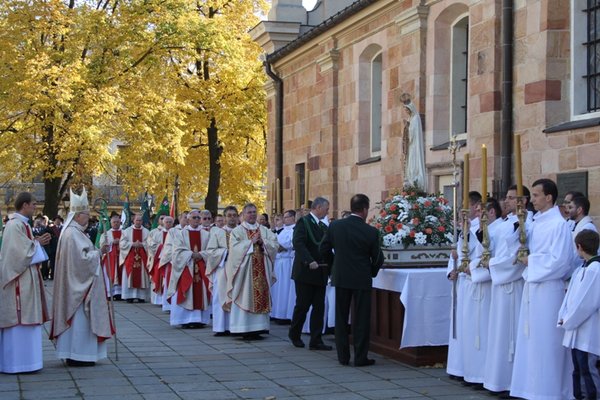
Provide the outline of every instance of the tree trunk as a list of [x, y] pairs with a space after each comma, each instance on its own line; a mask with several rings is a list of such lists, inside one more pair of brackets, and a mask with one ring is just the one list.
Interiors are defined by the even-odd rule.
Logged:
[[218, 213], [219, 192], [221, 176], [221, 170], [220, 159], [223, 149], [218, 140], [218, 130], [214, 116], [208, 129], [207, 130], [209, 155], [209, 177], [207, 194], [205, 198], [205, 208], [209, 210], [214, 216]]
[[58, 210], [60, 201], [62, 197], [61, 193], [61, 188], [62, 178], [53, 178], [51, 179], [44, 179], [44, 203], [43, 214], [48, 216], [51, 219], [58, 215]]

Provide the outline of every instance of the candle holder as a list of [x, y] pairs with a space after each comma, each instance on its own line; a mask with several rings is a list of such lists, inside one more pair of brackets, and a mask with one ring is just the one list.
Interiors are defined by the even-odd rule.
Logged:
[[469, 209], [462, 209], [461, 213], [463, 218], [463, 228], [462, 259], [459, 273], [460, 272], [464, 272], [468, 271], [470, 261], [469, 254], [469, 244], [468, 246], [469, 238], [469, 224], [468, 220], [469, 216]]
[[488, 224], [488, 216], [486, 211], [484, 210], [480, 219], [481, 223], [482, 231], [483, 235], [482, 242], [483, 250], [480, 263], [480, 266], [487, 269], [489, 268], [489, 263], [491, 256], [489, 235]]
[[514, 264], [518, 263], [522, 263], [529, 254], [529, 250], [526, 245], [526, 233], [525, 228], [526, 212], [527, 212], [524, 206], [524, 196], [517, 196], [517, 215], [519, 223], [519, 240], [520, 244]]

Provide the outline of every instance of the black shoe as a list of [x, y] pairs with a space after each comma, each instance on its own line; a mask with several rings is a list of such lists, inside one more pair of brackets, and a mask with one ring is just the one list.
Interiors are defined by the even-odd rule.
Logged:
[[300, 339], [296, 339], [289, 337], [291, 338], [289, 338], [293, 345], [298, 348], [303, 348], [305, 347], [305, 343]]
[[375, 360], [373, 359], [367, 359], [359, 362], [355, 361], [354, 364], [355, 367], [359, 367], [370, 366], [375, 364]]
[[325, 343], [319, 343], [315, 345], [310, 345], [309, 348], [311, 350], [332, 351], [332, 346], [324, 344]]
[[348, 366], [349, 364], [349, 360], [339, 360], [339, 363], [344, 366]]
[[71, 359], [66, 359], [66, 364], [71, 367], [90, 367], [95, 365], [95, 362], [91, 362], [75, 360]]
[[138, 303], [144, 303], [147, 302], [143, 299], [138, 299]]
[[229, 331], [226, 331], [222, 332], [218, 332], [214, 333], [213, 337], [214, 336], [217, 337], [221, 337], [230, 336], [230, 332]]
[[134, 300], [135, 299], [127, 299], [126, 302], [130, 304], [133, 304]]
[[117, 294], [112, 296], [113, 301], [121, 301], [122, 299], [120, 294]]
[[462, 382], [464, 380], [463, 377], [450, 374], [448, 375], [449, 379], [458, 381]]
[[186, 324], [182, 324], [181, 327], [183, 329], [192, 329], [192, 325], [194, 324], [189, 324], [190, 323]]

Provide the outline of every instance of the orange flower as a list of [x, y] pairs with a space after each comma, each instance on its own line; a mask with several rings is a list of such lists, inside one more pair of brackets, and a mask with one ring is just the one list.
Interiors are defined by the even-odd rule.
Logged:
[[415, 237], [416, 233], [414, 230], [411, 230], [409, 234], [410, 237], [413, 238]]
[[385, 232], [390, 233], [394, 230], [393, 229], [392, 226], [388, 225], [384, 228]]
[[396, 204], [392, 204], [390, 207], [391, 212], [392, 211], [396, 211], [397, 210], [397, 206]]
[[427, 228], [426, 227], [425, 232], [427, 235], [431, 235], [433, 231], [432, 230], [431, 228]]
[[430, 207], [432, 205], [431, 201], [428, 200], [424, 202], [424, 206], [426, 207]]
[[446, 230], [444, 226], [440, 226], [436, 229], [438, 229], [438, 231], [444, 233]]
[[414, 225], [418, 225], [420, 222], [419, 218], [415, 218], [417, 217], [413, 218], [412, 223]]
[[380, 216], [384, 217], [387, 216], [387, 212], [385, 210], [381, 210], [380, 212]]
[[403, 224], [401, 223], [397, 223], [396, 226], [397, 230], [401, 230], [403, 226]]

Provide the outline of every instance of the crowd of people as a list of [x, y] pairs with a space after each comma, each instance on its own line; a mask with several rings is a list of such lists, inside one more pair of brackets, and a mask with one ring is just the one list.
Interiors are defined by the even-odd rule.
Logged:
[[[276, 217], [271, 230], [266, 215], [259, 216], [255, 204], [246, 204], [239, 213], [235, 206], [228, 206], [214, 220], [209, 210], [190, 210], [175, 218], [165, 215], [158, 216], [158, 228], [149, 230], [142, 225], [142, 215], [135, 214], [129, 227], [122, 229], [120, 216], [114, 212], [110, 217], [110, 229], [102, 233], [96, 246], [90, 234], [95, 232], [85, 191], [80, 195], [71, 192], [69, 213], [65, 221], [55, 220], [56, 232], [45, 221], [30, 227], [37, 203], [29, 192], [19, 193], [15, 202], [16, 211], [6, 224], [0, 256], [0, 372], [15, 373], [36, 371], [42, 368], [42, 324], [51, 320], [50, 339], [55, 341], [57, 356], [71, 366], [91, 366], [107, 356], [106, 340], [116, 333], [112, 301], [143, 303], [149, 301], [169, 313], [170, 325], [182, 329], [197, 329], [211, 326], [215, 336], [238, 336], [245, 340], [260, 340], [269, 332], [271, 320], [290, 321], [289, 337], [293, 346], [304, 347], [301, 332], [310, 332], [309, 350], [333, 350], [322, 339], [327, 294], [335, 323], [338, 361], [347, 366], [350, 361], [348, 330], [350, 304], [353, 300], [357, 317], [354, 334], [355, 366], [371, 366], [375, 361], [368, 358], [371, 277], [375, 276], [383, 262], [377, 230], [365, 223], [370, 204], [366, 195], [355, 195], [351, 201], [351, 216], [328, 224], [329, 201], [321, 197], [314, 199], [309, 209], [301, 212], [287, 210], [282, 218]], [[54, 280], [51, 313], [47, 306], [43, 282], [46, 278]], [[49, 263], [47, 275], [43, 276], [43, 263]], [[32, 348], [30, 352], [15, 351], [22, 347]]]
[[[466, 234], [460, 233], [456, 251], [449, 262], [447, 274], [453, 285], [453, 294], [447, 368], [449, 376], [477, 389], [486, 389], [504, 398], [549, 399], [597, 399], [600, 382], [597, 365], [600, 348], [600, 261], [598, 257], [599, 239], [597, 231], [589, 216], [590, 202], [582, 193], [568, 192], [561, 207], [557, 206], [558, 186], [550, 179], [539, 179], [533, 183], [531, 192], [523, 186], [523, 196], [517, 196], [517, 186], [510, 187], [502, 203], [491, 197], [484, 205], [479, 192], [470, 192]], [[489, 246], [484, 250], [484, 229], [480, 219], [485, 213]], [[489, 258], [483, 253], [489, 249]]]

